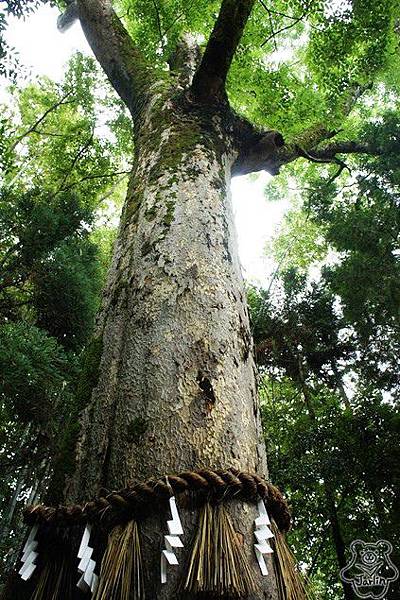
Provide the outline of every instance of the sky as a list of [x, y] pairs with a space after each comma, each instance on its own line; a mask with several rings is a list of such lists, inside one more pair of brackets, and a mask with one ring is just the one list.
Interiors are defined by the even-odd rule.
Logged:
[[[265, 171], [256, 177], [235, 177], [232, 182], [232, 199], [238, 236], [239, 252], [244, 277], [255, 284], [266, 287], [275, 267], [274, 262], [265, 256], [265, 247], [267, 242], [274, 234], [289, 206], [289, 201], [268, 201], [264, 194], [265, 186], [270, 177]], [[65, 65], [71, 55], [78, 50], [84, 53], [91, 53], [79, 24], [75, 23], [68, 31], [62, 34], [57, 30], [56, 22], [59, 11], [54, 7], [45, 5], [25, 20], [10, 19], [6, 38], [10, 45], [17, 49], [22, 63], [30, 69], [32, 78], [45, 74], [58, 82], [62, 79]]]

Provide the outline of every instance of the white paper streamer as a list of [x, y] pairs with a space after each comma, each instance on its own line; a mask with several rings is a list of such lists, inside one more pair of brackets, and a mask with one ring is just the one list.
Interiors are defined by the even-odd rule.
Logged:
[[259, 515], [255, 520], [255, 530], [254, 534], [257, 541], [254, 545], [256, 557], [262, 574], [264, 576], [268, 575], [267, 567], [265, 562], [264, 555], [274, 553], [268, 541], [270, 539], [274, 537], [274, 535], [268, 526], [271, 524], [264, 502], [261, 498], [258, 502], [258, 507]]
[[91, 524], [87, 524], [83, 534], [77, 556], [80, 560], [78, 567], [78, 571], [82, 574], [76, 586], [83, 591], [86, 592], [90, 590], [94, 594], [98, 584], [98, 578], [94, 571], [97, 563], [92, 559], [93, 549], [89, 544], [92, 528]]
[[183, 544], [179, 536], [183, 534], [183, 529], [176, 504], [175, 497], [171, 497], [169, 501], [172, 519], [167, 522], [169, 534], [164, 536], [165, 549], [162, 550], [161, 557], [161, 583], [164, 584], [167, 580], [167, 565], [179, 565], [174, 549], [183, 547]]
[[21, 577], [25, 581], [29, 579], [32, 575], [36, 567], [35, 561], [38, 556], [37, 547], [38, 547], [38, 543], [35, 539], [38, 529], [38, 525], [34, 525], [31, 529], [26, 542], [23, 549], [23, 554], [21, 559], [22, 565], [18, 573]]

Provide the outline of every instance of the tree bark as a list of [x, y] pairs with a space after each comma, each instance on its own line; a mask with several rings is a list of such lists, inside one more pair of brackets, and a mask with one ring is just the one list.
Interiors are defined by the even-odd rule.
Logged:
[[[339, 519], [338, 520], [337, 508], [335, 502], [333, 492], [325, 482], [325, 496], [327, 505], [328, 513], [337, 560], [339, 568], [342, 569], [347, 566], [345, 551], [346, 547], [342, 535]], [[348, 583], [341, 581], [345, 600], [354, 600], [355, 597], [351, 587]]]
[[213, 102], [227, 101], [225, 85], [228, 72], [254, 4], [256, 0], [222, 0], [219, 14], [209, 38], [201, 63], [195, 74], [191, 91], [196, 97], [206, 103]]
[[111, 0], [78, 0], [78, 14], [83, 31], [92, 50], [107, 76], [110, 82], [130, 111], [134, 122], [139, 118], [141, 107], [145, 100], [147, 90], [154, 78], [152, 71], [139, 49], [135, 45], [113, 9]]
[[[219, 468], [234, 467], [267, 475], [266, 459], [257, 401], [255, 369], [245, 293], [239, 262], [230, 196], [230, 169], [236, 155], [221, 117], [205, 109], [188, 104], [184, 98], [171, 100], [170, 91], [161, 83], [154, 86], [137, 139], [135, 161], [96, 334], [102, 341], [100, 376], [82, 420], [82, 428], [77, 451], [77, 467], [68, 489], [68, 500], [81, 501], [92, 497], [102, 488], [119, 488], [131, 481], [202, 467]], [[179, 568], [170, 571], [168, 585], [160, 586], [159, 559], [168, 516], [163, 513], [143, 524], [144, 551], [147, 568], [146, 598], [164, 600], [176, 597], [176, 586], [189, 553], [188, 545], [196, 519], [196, 514], [184, 510], [185, 548], [181, 554]], [[259, 598], [276, 598], [272, 565], [269, 577], [261, 578], [253, 553], [255, 507], [241, 503], [232, 503], [230, 510], [237, 530], [242, 536], [260, 586]]]

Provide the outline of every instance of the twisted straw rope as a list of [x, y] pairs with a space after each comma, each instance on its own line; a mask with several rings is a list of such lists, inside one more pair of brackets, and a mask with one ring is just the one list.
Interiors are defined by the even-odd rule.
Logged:
[[100, 493], [98, 498], [83, 505], [75, 505], [52, 507], [41, 505], [27, 506], [24, 510], [24, 520], [29, 525], [45, 523], [63, 527], [71, 526], [82, 522], [101, 523], [109, 526], [125, 522], [133, 518], [138, 520], [155, 512], [161, 505], [165, 505], [172, 494], [183, 499], [198, 501], [222, 502], [234, 498], [254, 502], [260, 498], [264, 500], [268, 512], [282, 532], [287, 531], [290, 527], [291, 518], [288, 506], [279, 489], [255, 474], [232, 469], [226, 470], [201, 470], [189, 471], [158, 479], [153, 478], [118, 491]]

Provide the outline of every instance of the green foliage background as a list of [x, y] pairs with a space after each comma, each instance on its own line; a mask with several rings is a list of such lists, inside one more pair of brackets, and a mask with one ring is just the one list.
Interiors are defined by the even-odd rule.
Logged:
[[[393, 560], [398, 565], [400, 475], [398, 442], [400, 430], [399, 398], [400, 382], [398, 363], [400, 335], [399, 166], [399, 117], [397, 111], [390, 109], [378, 118], [372, 113], [360, 131], [360, 139], [378, 142], [383, 150], [381, 156], [350, 158], [349, 168], [333, 179], [328, 169], [313, 165], [299, 174], [295, 165], [271, 183], [273, 199], [287, 191], [290, 184], [296, 183], [293, 207], [285, 217], [280, 230], [268, 247], [269, 254], [275, 258], [277, 267], [266, 289], [249, 288], [249, 297], [257, 360], [262, 378], [261, 391], [263, 416], [271, 475], [286, 491], [292, 504], [295, 526], [289, 537], [297, 557], [319, 598], [343, 599], [343, 590], [338, 574], [348, 557], [349, 544], [355, 539], [367, 541], [386, 539], [394, 545]], [[392, 584], [387, 598], [395, 600], [400, 592], [397, 582]], [[340, 556], [340, 544], [344, 547], [344, 560]]]
[[43, 490], [55, 501], [61, 501], [65, 475], [73, 468], [72, 452], [77, 431], [78, 414], [88, 399], [81, 391], [81, 381], [87, 378], [85, 354], [90, 354], [90, 341], [116, 233], [117, 218], [125, 188], [131, 152], [130, 124], [119, 101], [111, 93], [93, 60], [78, 54], [71, 59], [61, 85], [44, 78], [34, 83], [23, 81], [8, 88], [9, 103], [3, 105], [0, 126], [0, 158], [2, 169], [0, 189], [0, 470], [2, 477], [0, 500], [0, 549], [6, 571], [18, 550], [21, 508], [28, 501], [34, 501]]

